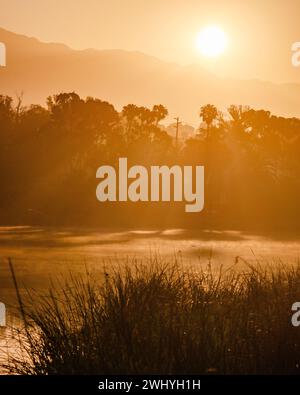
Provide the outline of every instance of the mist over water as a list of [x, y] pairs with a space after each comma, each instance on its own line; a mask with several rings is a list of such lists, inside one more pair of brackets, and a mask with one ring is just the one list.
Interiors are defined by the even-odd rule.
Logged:
[[258, 261], [262, 264], [276, 264], [280, 262], [287, 264], [297, 263], [300, 252], [300, 235], [290, 234], [276, 234], [268, 235], [231, 230], [197, 230], [175, 229], [142, 229], [138, 230], [122, 229], [112, 231], [91, 229], [51, 228], [21, 226], [17, 227], [0, 227], [0, 254], [2, 261], [0, 268], [0, 297], [3, 302], [14, 299], [14, 290], [6, 260], [7, 256], [12, 259], [18, 279], [21, 287], [38, 288], [42, 289], [48, 286], [50, 278], [72, 272], [84, 273], [86, 269], [103, 271], [103, 266], [110, 266], [114, 260], [122, 261], [125, 257], [135, 257], [141, 259], [145, 259], [151, 255], [158, 254], [163, 258], [176, 257], [186, 264], [191, 265], [196, 271], [199, 266], [207, 265], [209, 260], [215, 267], [232, 265], [238, 259], [237, 270], [242, 269], [245, 261], [252, 263]]
[[6, 328], [0, 328], [0, 363], [6, 362], [8, 357], [12, 357], [20, 352], [17, 330], [23, 326], [18, 313], [16, 294], [7, 261], [7, 256], [12, 259], [21, 294], [25, 299], [28, 291], [34, 294], [46, 294], [53, 280], [68, 278], [69, 275], [84, 274], [88, 271], [98, 273], [101, 277], [105, 271], [109, 271], [112, 266], [125, 264], [127, 260], [133, 257], [144, 262], [152, 255], [158, 254], [162, 259], [172, 259], [177, 258], [183, 266], [195, 271], [205, 268], [209, 262], [215, 271], [233, 267], [237, 270], [245, 270], [248, 264], [259, 262], [260, 265], [296, 264], [299, 258], [300, 244], [300, 235], [292, 236], [288, 234], [279, 236], [275, 233], [271, 236], [231, 230], [197, 230], [175, 229], [143, 229], [137, 230], [123, 229], [108, 231], [92, 229], [51, 228], [22, 226], [0, 228], [0, 254], [1, 258], [0, 275], [0, 301], [6, 303], [8, 324]]

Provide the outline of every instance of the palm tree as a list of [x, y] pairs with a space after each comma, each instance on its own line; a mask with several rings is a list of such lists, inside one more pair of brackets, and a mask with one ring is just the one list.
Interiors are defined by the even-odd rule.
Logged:
[[167, 108], [160, 104], [158, 105], [154, 105], [152, 109], [152, 114], [153, 112], [156, 121], [156, 125], [168, 115], [168, 111]]
[[218, 112], [217, 108], [213, 105], [209, 104], [206, 105], [201, 107], [200, 110], [200, 116], [206, 124], [207, 126], [207, 138], [209, 137], [210, 129], [213, 122], [217, 117], [218, 113]]
[[126, 119], [127, 123], [127, 133], [129, 133], [130, 134], [132, 129], [133, 123], [138, 114], [139, 108], [139, 107], [133, 104], [129, 104], [125, 106], [124, 106], [122, 110], [122, 116]]

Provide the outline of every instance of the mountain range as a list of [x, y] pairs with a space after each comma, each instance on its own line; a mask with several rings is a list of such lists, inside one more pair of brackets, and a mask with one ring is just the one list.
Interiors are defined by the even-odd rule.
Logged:
[[169, 109], [170, 117], [180, 116], [183, 121], [195, 125], [199, 123], [199, 107], [209, 102], [223, 110], [231, 104], [249, 105], [254, 108], [269, 110], [274, 114], [292, 117], [300, 117], [300, 84], [280, 84], [258, 80], [227, 79], [218, 77], [197, 64], [185, 66], [174, 63], [169, 63], [143, 53], [120, 50], [74, 50], [63, 44], [51, 43], [44, 43], [35, 38], [13, 33], [0, 28], [0, 41], [6, 45], [7, 67], [0, 67], [0, 94], [7, 94], [14, 97], [22, 93], [24, 104], [45, 104], [47, 96], [58, 93], [75, 91], [83, 97], [92, 96], [111, 102], [118, 109], [129, 103], [148, 106], [155, 104], [163, 104]]

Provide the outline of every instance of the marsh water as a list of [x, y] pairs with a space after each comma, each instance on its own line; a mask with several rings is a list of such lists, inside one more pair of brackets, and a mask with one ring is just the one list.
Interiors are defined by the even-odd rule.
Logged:
[[7, 310], [8, 328], [0, 328], [0, 362], [7, 353], [14, 352], [16, 339], [11, 341], [11, 327], [19, 325], [17, 306], [16, 292], [8, 264], [8, 257], [12, 260], [18, 283], [22, 294], [31, 290], [41, 293], [48, 289], [53, 278], [64, 277], [76, 273], [84, 273], [88, 270], [103, 272], [104, 268], [108, 270], [117, 262], [130, 262], [132, 257], [150, 264], [149, 256], [159, 256], [164, 260], [173, 260], [175, 256], [182, 264], [191, 266], [195, 271], [206, 266], [209, 261], [213, 268], [230, 267], [240, 270], [249, 263], [264, 265], [292, 265], [298, 262], [300, 255], [300, 234], [296, 235], [284, 234], [278, 231], [271, 234], [246, 232], [230, 230], [200, 230], [170, 229], [132, 230], [124, 229], [116, 230], [82, 229], [60, 229], [37, 227], [17, 226], [15, 227], [0, 227], [0, 301], [6, 304]]

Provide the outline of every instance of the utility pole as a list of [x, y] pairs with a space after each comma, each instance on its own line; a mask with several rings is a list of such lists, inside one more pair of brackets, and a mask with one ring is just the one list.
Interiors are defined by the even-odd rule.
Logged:
[[182, 123], [179, 121], [179, 117], [174, 118], [176, 121], [176, 136], [175, 143], [177, 149], [178, 146], [178, 141], [179, 125]]

